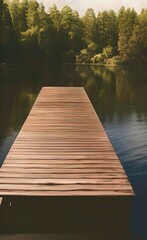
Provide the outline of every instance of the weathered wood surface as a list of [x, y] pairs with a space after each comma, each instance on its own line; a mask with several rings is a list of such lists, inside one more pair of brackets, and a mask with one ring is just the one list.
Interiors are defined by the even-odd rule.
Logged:
[[71, 196], [126, 195], [133, 195], [134, 193], [126, 175], [104, 130], [94, 110], [88, 97], [83, 88], [61, 87], [43, 87], [30, 113], [7, 156], [0, 171], [0, 196], [12, 195], [33, 196]]

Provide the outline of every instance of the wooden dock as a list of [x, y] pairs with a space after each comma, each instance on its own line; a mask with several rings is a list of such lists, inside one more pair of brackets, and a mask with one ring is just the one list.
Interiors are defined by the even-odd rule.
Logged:
[[86, 93], [83, 88], [75, 87], [44, 87], [39, 94], [30, 113], [7, 156], [0, 171], [0, 196], [78, 196], [106, 196], [121, 195], [132, 196], [134, 193], [123, 168], [98, 118]]

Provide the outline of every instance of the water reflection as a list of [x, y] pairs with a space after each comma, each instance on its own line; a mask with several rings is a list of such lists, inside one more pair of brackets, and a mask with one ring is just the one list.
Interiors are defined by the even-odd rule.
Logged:
[[92, 102], [94, 107], [100, 118], [115, 149], [126, 171], [136, 193], [136, 197], [132, 205], [132, 225], [133, 239], [147, 239], [147, 210], [146, 206], [147, 198], [147, 106], [147, 74], [145, 69], [140, 68], [112, 67], [106, 68], [102, 66], [62, 65], [54, 66], [24, 66], [0, 67], [0, 162], [2, 163], [8, 151], [30, 110], [34, 101], [42, 86], [83, 86], [86, 90]]
[[90, 97], [96, 110], [101, 117], [103, 121], [108, 120], [110, 121], [117, 117], [119, 121], [124, 120], [126, 116], [131, 115], [134, 111], [137, 115], [138, 121], [147, 120], [147, 93], [146, 95], [147, 89], [147, 75], [145, 78], [145, 70], [137, 69], [138, 70], [117, 67], [115, 68], [110, 68], [91, 66], [92, 67], [83, 68], [82, 66], [78, 66], [77, 69], [81, 78], [85, 79], [85, 83], [84, 86], [89, 94]]

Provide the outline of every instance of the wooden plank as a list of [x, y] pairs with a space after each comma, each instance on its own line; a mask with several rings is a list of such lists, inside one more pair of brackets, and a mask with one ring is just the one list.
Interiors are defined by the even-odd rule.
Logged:
[[[59, 185], [66, 184], [64, 185], [75, 184], [84, 184], [88, 185], [95, 184], [102, 184], [113, 185], [113, 184], [117, 185], [124, 184], [122, 185], [128, 184], [127, 178], [125, 179], [107, 179], [109, 178], [103, 179], [81, 179], [83, 178], [77, 179], [45, 179], [40, 179], [34, 178], [36, 179], [30, 178], [25, 179], [23, 178], [19, 178], [19, 184], [45, 184], [55, 185], [55, 184]], [[0, 178], [0, 183], [15, 184], [18, 182], [18, 178], [14, 178], [10, 177], [8, 178]]]
[[45, 184], [8, 184], [0, 184], [0, 190], [12, 190], [27, 191], [80, 191], [78, 190], [85, 191], [94, 191], [92, 192], [99, 191], [119, 191], [121, 187], [121, 190], [128, 191], [132, 189], [131, 186], [130, 186], [126, 184], [114, 185], [98, 184], [94, 185], [90, 184], [91, 185], [79, 184], [72, 184], [74, 185], [68, 184], [55, 184], [51, 185]]
[[[74, 173], [70, 174], [62, 173], [54, 174], [44, 173], [38, 174], [30, 173], [24, 172], [26, 173], [17, 173], [11, 172], [5, 173], [7, 172], [1, 172], [0, 177], [3, 178], [7, 178], [11, 177], [16, 178], [23, 178], [28, 179], [26, 178], [41, 179], [45, 179], [43, 178], [50, 179], [56, 178], [61, 179], [71, 179], [75, 178], [75, 179], [79, 178], [92, 179], [122, 179], [127, 178], [125, 174], [126, 173], [100, 173], [96, 174], [90, 173], [87, 174], [83, 173]], [[18, 181], [19, 183], [19, 180]]]
[[41, 91], [32, 108], [29, 115], [21, 129], [0, 170], [0, 195], [3, 196], [89, 196], [130, 196], [135, 195], [122, 166], [103, 128], [101, 123], [96, 114], [86, 93], [83, 88], [75, 87], [44, 87]]
[[3, 167], [3, 169], [8, 168], [35, 168], [33, 169], [37, 168], [41, 169], [44, 168], [48, 169], [49, 168], [53, 168], [53, 169], [57, 168], [62, 169], [60, 168], [67, 169], [76, 169], [89, 168], [93, 169], [97, 168], [101, 168], [105, 169], [110, 168], [116, 168], [120, 169], [122, 168], [121, 165], [110, 163], [112, 164], [101, 164], [97, 163], [87, 164], [82, 164], [84, 163], [79, 164], [67, 163], [69, 164], [62, 163], [61, 165], [60, 161], [58, 164], [51, 164], [45, 163], [47, 164], [42, 163], [36, 164], [38, 163], [22, 163], [16, 162], [18, 163], [6, 163]]
[[45, 196], [43, 197], [52, 196], [127, 196], [129, 197], [135, 195], [132, 193], [131, 195], [131, 190], [112, 190], [114, 191], [110, 190], [92, 191], [87, 190], [81, 191], [63, 191], [65, 190], [59, 191], [30, 191], [32, 190], [28, 191], [29, 190], [25, 191], [21, 190], [22, 191], [17, 190], [13, 189], [15, 190], [2, 190], [0, 191], [2, 196]]

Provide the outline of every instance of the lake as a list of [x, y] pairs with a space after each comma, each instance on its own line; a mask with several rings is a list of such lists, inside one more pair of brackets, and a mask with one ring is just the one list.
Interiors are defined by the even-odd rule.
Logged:
[[131, 216], [130, 227], [133, 240], [147, 240], [147, 71], [142, 67], [115, 67], [70, 65], [47, 66], [29, 66], [25, 65], [19, 66], [1, 66], [0, 69], [0, 163], [2, 164], [9, 150], [29, 112], [40, 90], [44, 86], [80, 86], [84, 87], [101, 121], [126, 172], [136, 194], [131, 205]]

